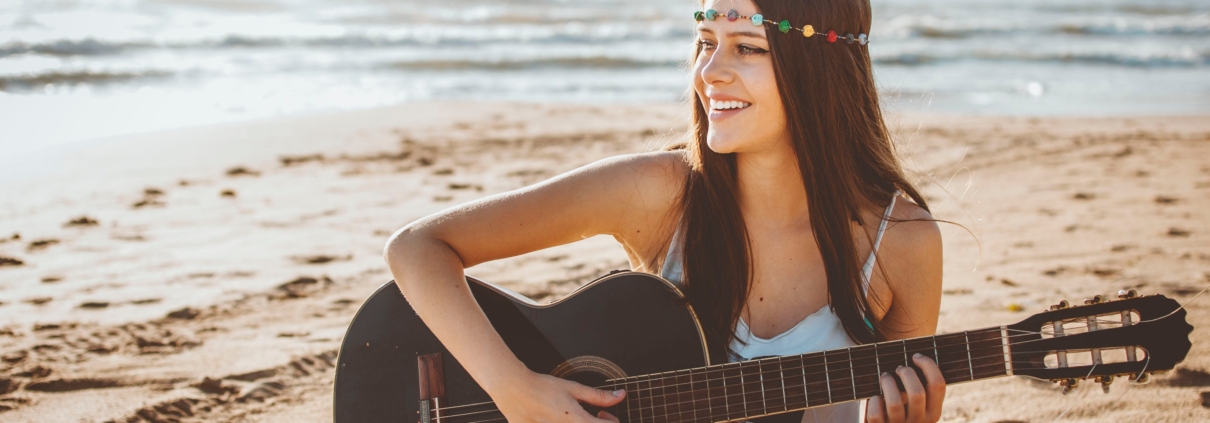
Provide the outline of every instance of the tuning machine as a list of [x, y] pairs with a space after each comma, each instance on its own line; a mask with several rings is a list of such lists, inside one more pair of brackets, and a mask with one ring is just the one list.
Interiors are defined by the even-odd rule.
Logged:
[[1071, 393], [1072, 391], [1079, 387], [1079, 379], [1062, 379], [1059, 382], [1059, 386], [1062, 387], [1062, 394], [1066, 395]]
[[1062, 300], [1057, 304], [1050, 306], [1050, 310], [1059, 310], [1069, 308], [1070, 306], [1069, 302], [1066, 300]]
[[1128, 290], [1119, 290], [1117, 294], [1118, 299], [1121, 300], [1133, 298], [1137, 297], [1137, 292], [1133, 288]]
[[1086, 299], [1083, 301], [1084, 305], [1089, 305], [1101, 303], [1105, 301], [1104, 297], [1101, 295], [1095, 295], [1094, 297], [1090, 299]]
[[1100, 376], [1096, 377], [1096, 381], [1100, 384], [1104, 393], [1109, 393], [1111, 383], [1113, 382], [1114, 376], [1110, 375], [1105, 376]]
[[1150, 382], [1150, 373], [1141, 373], [1132, 380], [1136, 383], [1142, 384], [1146, 384]]

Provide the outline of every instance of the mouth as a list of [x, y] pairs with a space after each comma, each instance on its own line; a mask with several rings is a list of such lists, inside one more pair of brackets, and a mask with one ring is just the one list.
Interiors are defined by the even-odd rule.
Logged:
[[737, 111], [747, 109], [752, 105], [751, 103], [739, 102], [739, 100], [725, 100], [725, 102], [721, 102], [718, 100], [710, 99], [710, 111], [718, 112]]

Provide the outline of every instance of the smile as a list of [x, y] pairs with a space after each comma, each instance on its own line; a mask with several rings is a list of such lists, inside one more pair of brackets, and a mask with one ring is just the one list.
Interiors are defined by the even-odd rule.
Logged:
[[748, 103], [740, 101], [719, 101], [711, 100], [710, 105], [711, 109], [715, 111], [740, 110], [751, 106], [751, 103]]

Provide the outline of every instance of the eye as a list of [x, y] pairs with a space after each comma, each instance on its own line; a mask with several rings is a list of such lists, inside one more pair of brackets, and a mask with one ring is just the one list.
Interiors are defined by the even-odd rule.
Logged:
[[702, 39], [698, 39], [695, 44], [702, 50], [706, 50], [711, 49], [714, 47], [714, 43], [708, 40]]
[[737, 47], [741, 55], [756, 55], [768, 53], [767, 50], [752, 46], [742, 44]]

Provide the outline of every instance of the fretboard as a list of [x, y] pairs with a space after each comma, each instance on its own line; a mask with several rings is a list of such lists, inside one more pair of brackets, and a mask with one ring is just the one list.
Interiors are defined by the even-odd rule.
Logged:
[[610, 381], [609, 388], [626, 388], [627, 399], [615, 409], [619, 417], [628, 422], [713, 422], [758, 417], [868, 398], [882, 393], [878, 375], [911, 363], [912, 354], [921, 353], [937, 362], [947, 384], [1008, 375], [1011, 371], [1006, 327], [997, 327], [963, 332], [862, 345], [807, 354], [756, 359], [664, 373], [629, 377]]

